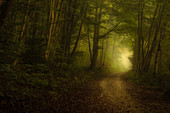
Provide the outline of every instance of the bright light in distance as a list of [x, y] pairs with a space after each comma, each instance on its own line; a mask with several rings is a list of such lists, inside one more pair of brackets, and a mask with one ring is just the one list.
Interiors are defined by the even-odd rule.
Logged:
[[132, 64], [131, 63], [129, 59], [129, 58], [132, 54], [133, 53], [128, 50], [129, 49], [124, 49], [122, 52], [121, 57], [122, 64], [123, 64], [126, 70], [132, 69], [131, 68]]

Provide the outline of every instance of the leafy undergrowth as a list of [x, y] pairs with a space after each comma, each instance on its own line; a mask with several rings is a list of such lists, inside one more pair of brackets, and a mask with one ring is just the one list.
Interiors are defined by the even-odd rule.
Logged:
[[59, 111], [60, 105], [62, 105], [65, 101], [64, 99], [69, 96], [68, 95], [75, 87], [85, 83], [91, 79], [91, 75], [95, 72], [91, 71], [88, 71], [83, 68], [69, 67], [65, 67], [67, 66], [60, 68], [58, 67], [53, 70], [50, 70], [47, 66], [43, 64], [38, 64], [40, 65], [21, 65], [17, 67], [6, 65], [0, 70], [0, 113], [25, 113], [29, 112], [42, 113], [48, 112], [49, 113], [54, 113]]
[[156, 75], [153, 78], [152, 74], [150, 74], [146, 73], [142, 75], [139, 77], [140, 76], [135, 76], [135, 75], [132, 71], [128, 71], [130, 72], [127, 72], [127, 76], [123, 77], [126, 79], [130, 82], [131, 82], [138, 85], [139, 86], [140, 86], [145, 89], [148, 89], [153, 90], [160, 94], [161, 96], [162, 94], [162, 98], [164, 98], [166, 100], [170, 100], [170, 73], [160, 73]]

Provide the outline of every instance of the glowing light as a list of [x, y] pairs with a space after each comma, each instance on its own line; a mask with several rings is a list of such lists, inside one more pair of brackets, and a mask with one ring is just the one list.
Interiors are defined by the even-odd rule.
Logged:
[[126, 70], [132, 69], [131, 68], [132, 64], [131, 63], [129, 59], [129, 58], [132, 54], [133, 53], [127, 50], [129, 49], [125, 49], [122, 53], [121, 55], [121, 59], [122, 63], [124, 66]]

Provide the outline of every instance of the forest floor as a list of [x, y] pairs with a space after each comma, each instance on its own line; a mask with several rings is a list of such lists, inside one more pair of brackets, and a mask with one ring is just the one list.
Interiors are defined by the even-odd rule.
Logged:
[[118, 72], [116, 73], [102, 74], [96, 75], [96, 79], [89, 82], [80, 86], [78, 86], [68, 93], [68, 96], [62, 99], [61, 102], [57, 108], [57, 112], [82, 113], [170, 113], [170, 102], [167, 100], [161, 98], [161, 95], [157, 88], [150, 87], [138, 86], [129, 82], [128, 81], [125, 77], [126, 73], [122, 73]]

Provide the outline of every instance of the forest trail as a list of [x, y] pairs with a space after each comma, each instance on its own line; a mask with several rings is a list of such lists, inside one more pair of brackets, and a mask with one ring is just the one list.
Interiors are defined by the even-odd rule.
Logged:
[[128, 85], [121, 77], [125, 74], [123, 73], [115, 73], [113, 74], [114, 73], [107, 75], [108, 76], [99, 82], [99, 83], [102, 88], [101, 98], [102, 97], [105, 95], [105, 97], [112, 101], [113, 104], [116, 109], [117, 112], [132, 112], [136, 113], [136, 112], [140, 111], [137, 107], [138, 103], [135, 99], [134, 100], [128, 92], [128, 89], [132, 87], [133, 86]]
[[170, 113], [170, 103], [169, 101], [165, 101], [162, 99], [160, 97], [159, 91], [156, 89], [145, 87], [140, 87], [128, 82], [124, 77], [125, 75], [126, 77], [126, 73], [118, 72], [116, 73], [102, 74], [98, 76], [95, 80], [87, 84], [89, 85], [79, 87], [78, 89], [74, 89], [67, 100], [71, 100], [68, 103], [61, 107], [59, 111], [62, 112], [67, 112], [86, 113]]

